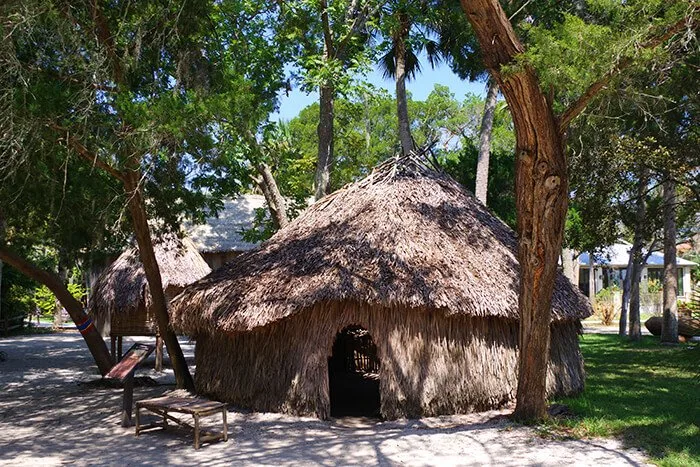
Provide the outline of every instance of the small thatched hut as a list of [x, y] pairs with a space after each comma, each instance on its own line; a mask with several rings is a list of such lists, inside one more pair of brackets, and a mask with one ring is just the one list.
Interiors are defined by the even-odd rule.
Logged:
[[[135, 246], [125, 251], [108, 267], [103, 271], [93, 285], [89, 301], [88, 310], [103, 336], [110, 335], [112, 343], [112, 353], [115, 358], [121, 358], [121, 341], [123, 336], [157, 336], [157, 367], [162, 357], [162, 343], [158, 331], [155, 316], [150, 308], [151, 298], [145, 273]], [[189, 238], [179, 239], [171, 234], [154, 246], [156, 257], [161, 274], [166, 299], [170, 299], [182, 291], [185, 286], [207, 275], [211, 270]]]
[[243, 252], [251, 250], [257, 247], [257, 243], [248, 242], [243, 237], [243, 231], [253, 228], [257, 210], [265, 207], [265, 199], [263, 195], [244, 194], [234, 198], [223, 200], [223, 208], [216, 216], [208, 217], [203, 224], [185, 225], [187, 235], [193, 242], [204, 259], [211, 268], [215, 269], [239, 255]]
[[[379, 166], [370, 176], [322, 199], [256, 250], [244, 254], [189, 287], [171, 302], [171, 325], [196, 338], [196, 388], [201, 393], [251, 409], [327, 417], [335, 414], [378, 411], [386, 418], [432, 416], [500, 407], [514, 398], [517, 381], [518, 321], [518, 269], [515, 234], [454, 180], [408, 157]], [[584, 388], [584, 371], [578, 344], [581, 319], [592, 314], [589, 302], [569, 281], [559, 274], [554, 295], [548, 391], [550, 395], [575, 394]]]

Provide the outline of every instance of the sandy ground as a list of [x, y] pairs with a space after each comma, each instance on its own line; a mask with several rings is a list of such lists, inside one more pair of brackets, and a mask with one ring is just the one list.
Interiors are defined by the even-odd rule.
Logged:
[[[95, 380], [98, 376], [80, 336], [73, 332], [59, 334], [0, 338], [0, 348], [6, 359], [0, 362], [0, 465], [161, 465], [165, 464], [188, 465], [417, 465], [645, 465], [643, 453], [623, 449], [617, 440], [558, 441], [542, 439], [531, 429], [509, 423], [499, 411], [476, 414], [424, 419], [381, 422], [362, 419], [343, 419], [328, 421], [267, 413], [247, 413], [229, 408], [229, 442], [204, 445], [200, 450], [194, 450], [191, 434], [184, 431], [150, 432], [135, 438], [133, 428], [121, 428], [119, 416], [122, 390], [108, 389], [83, 384]], [[162, 394], [171, 390], [174, 379], [170, 371], [160, 375], [144, 367], [137, 374], [155, 378], [164, 385], [153, 387], [136, 387], [135, 400]], [[183, 347], [188, 359], [192, 358], [193, 346], [186, 343]]]

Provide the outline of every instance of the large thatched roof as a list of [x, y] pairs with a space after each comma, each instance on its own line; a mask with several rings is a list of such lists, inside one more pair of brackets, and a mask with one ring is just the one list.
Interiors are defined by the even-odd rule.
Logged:
[[[381, 165], [368, 177], [322, 199], [256, 250], [244, 254], [189, 287], [171, 303], [171, 321], [175, 328], [190, 334], [218, 330], [230, 332], [246, 330], [280, 320], [319, 302], [354, 301], [378, 305], [442, 310], [449, 315], [459, 313], [475, 316], [493, 316], [514, 319], [518, 318], [518, 263], [516, 257], [517, 242], [514, 232], [491, 213], [454, 179], [427, 168], [413, 159], [405, 158]], [[557, 277], [553, 303], [554, 320], [574, 319], [590, 316], [590, 302], [561, 274]]]
[[[89, 304], [89, 313], [99, 319], [117, 313], [132, 313], [142, 306], [150, 304], [150, 295], [144, 270], [139, 258], [137, 248], [131, 247], [124, 251], [115, 262], [102, 272], [92, 288]], [[174, 236], [168, 236], [159, 243], [154, 245], [156, 257], [161, 273], [164, 291], [170, 288], [182, 288], [207, 275], [211, 270], [189, 238], [179, 239]]]

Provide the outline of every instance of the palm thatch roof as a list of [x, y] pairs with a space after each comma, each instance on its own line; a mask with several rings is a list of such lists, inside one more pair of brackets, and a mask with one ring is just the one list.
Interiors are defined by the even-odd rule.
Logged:
[[[516, 257], [517, 243], [515, 233], [453, 179], [426, 166], [411, 156], [389, 161], [377, 167], [371, 175], [322, 199], [257, 249], [244, 254], [188, 287], [171, 302], [171, 321], [174, 328], [191, 335], [218, 330], [227, 332], [244, 331], [286, 318], [305, 308], [321, 303], [352, 301], [380, 306], [444, 310], [447, 315], [462, 314], [479, 317], [518, 318], [519, 265]], [[562, 274], [558, 275], [553, 300], [553, 320], [583, 319], [592, 313], [590, 303]]]
[[214, 253], [238, 251], [247, 251], [255, 248], [258, 244], [245, 241], [243, 237], [243, 231], [253, 227], [256, 210], [265, 207], [265, 198], [261, 195], [245, 194], [235, 198], [223, 200], [223, 208], [216, 216], [207, 218], [205, 224], [193, 225], [185, 225], [188, 237], [192, 240], [200, 253]]
[[[131, 247], [124, 251], [115, 262], [103, 271], [93, 286], [89, 302], [88, 312], [98, 320], [112, 315], [133, 313], [144, 306], [147, 308], [150, 304], [150, 294], [145, 273], [136, 247]], [[153, 246], [162, 277], [163, 290], [173, 289], [180, 290], [189, 284], [207, 275], [211, 270], [199, 253], [191, 240], [187, 238], [180, 239], [173, 235], [169, 235]]]

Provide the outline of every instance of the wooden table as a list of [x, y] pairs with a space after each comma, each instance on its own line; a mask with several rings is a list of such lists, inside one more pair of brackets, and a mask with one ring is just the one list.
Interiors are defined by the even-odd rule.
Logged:
[[[135, 435], [139, 436], [140, 432], [147, 429], [159, 427], [167, 429], [169, 420], [177, 424], [194, 430], [194, 447], [198, 450], [202, 442], [217, 440], [228, 441], [227, 410], [224, 403], [198, 398], [188, 398], [164, 396], [157, 398], [149, 399], [136, 402]], [[200, 418], [217, 414], [221, 413], [223, 421], [223, 432], [206, 431], [200, 428]], [[140, 423], [140, 409], [147, 410], [162, 416], [162, 421], [144, 425]], [[169, 412], [192, 415], [194, 420], [194, 427], [179, 419], [172, 416]]]

